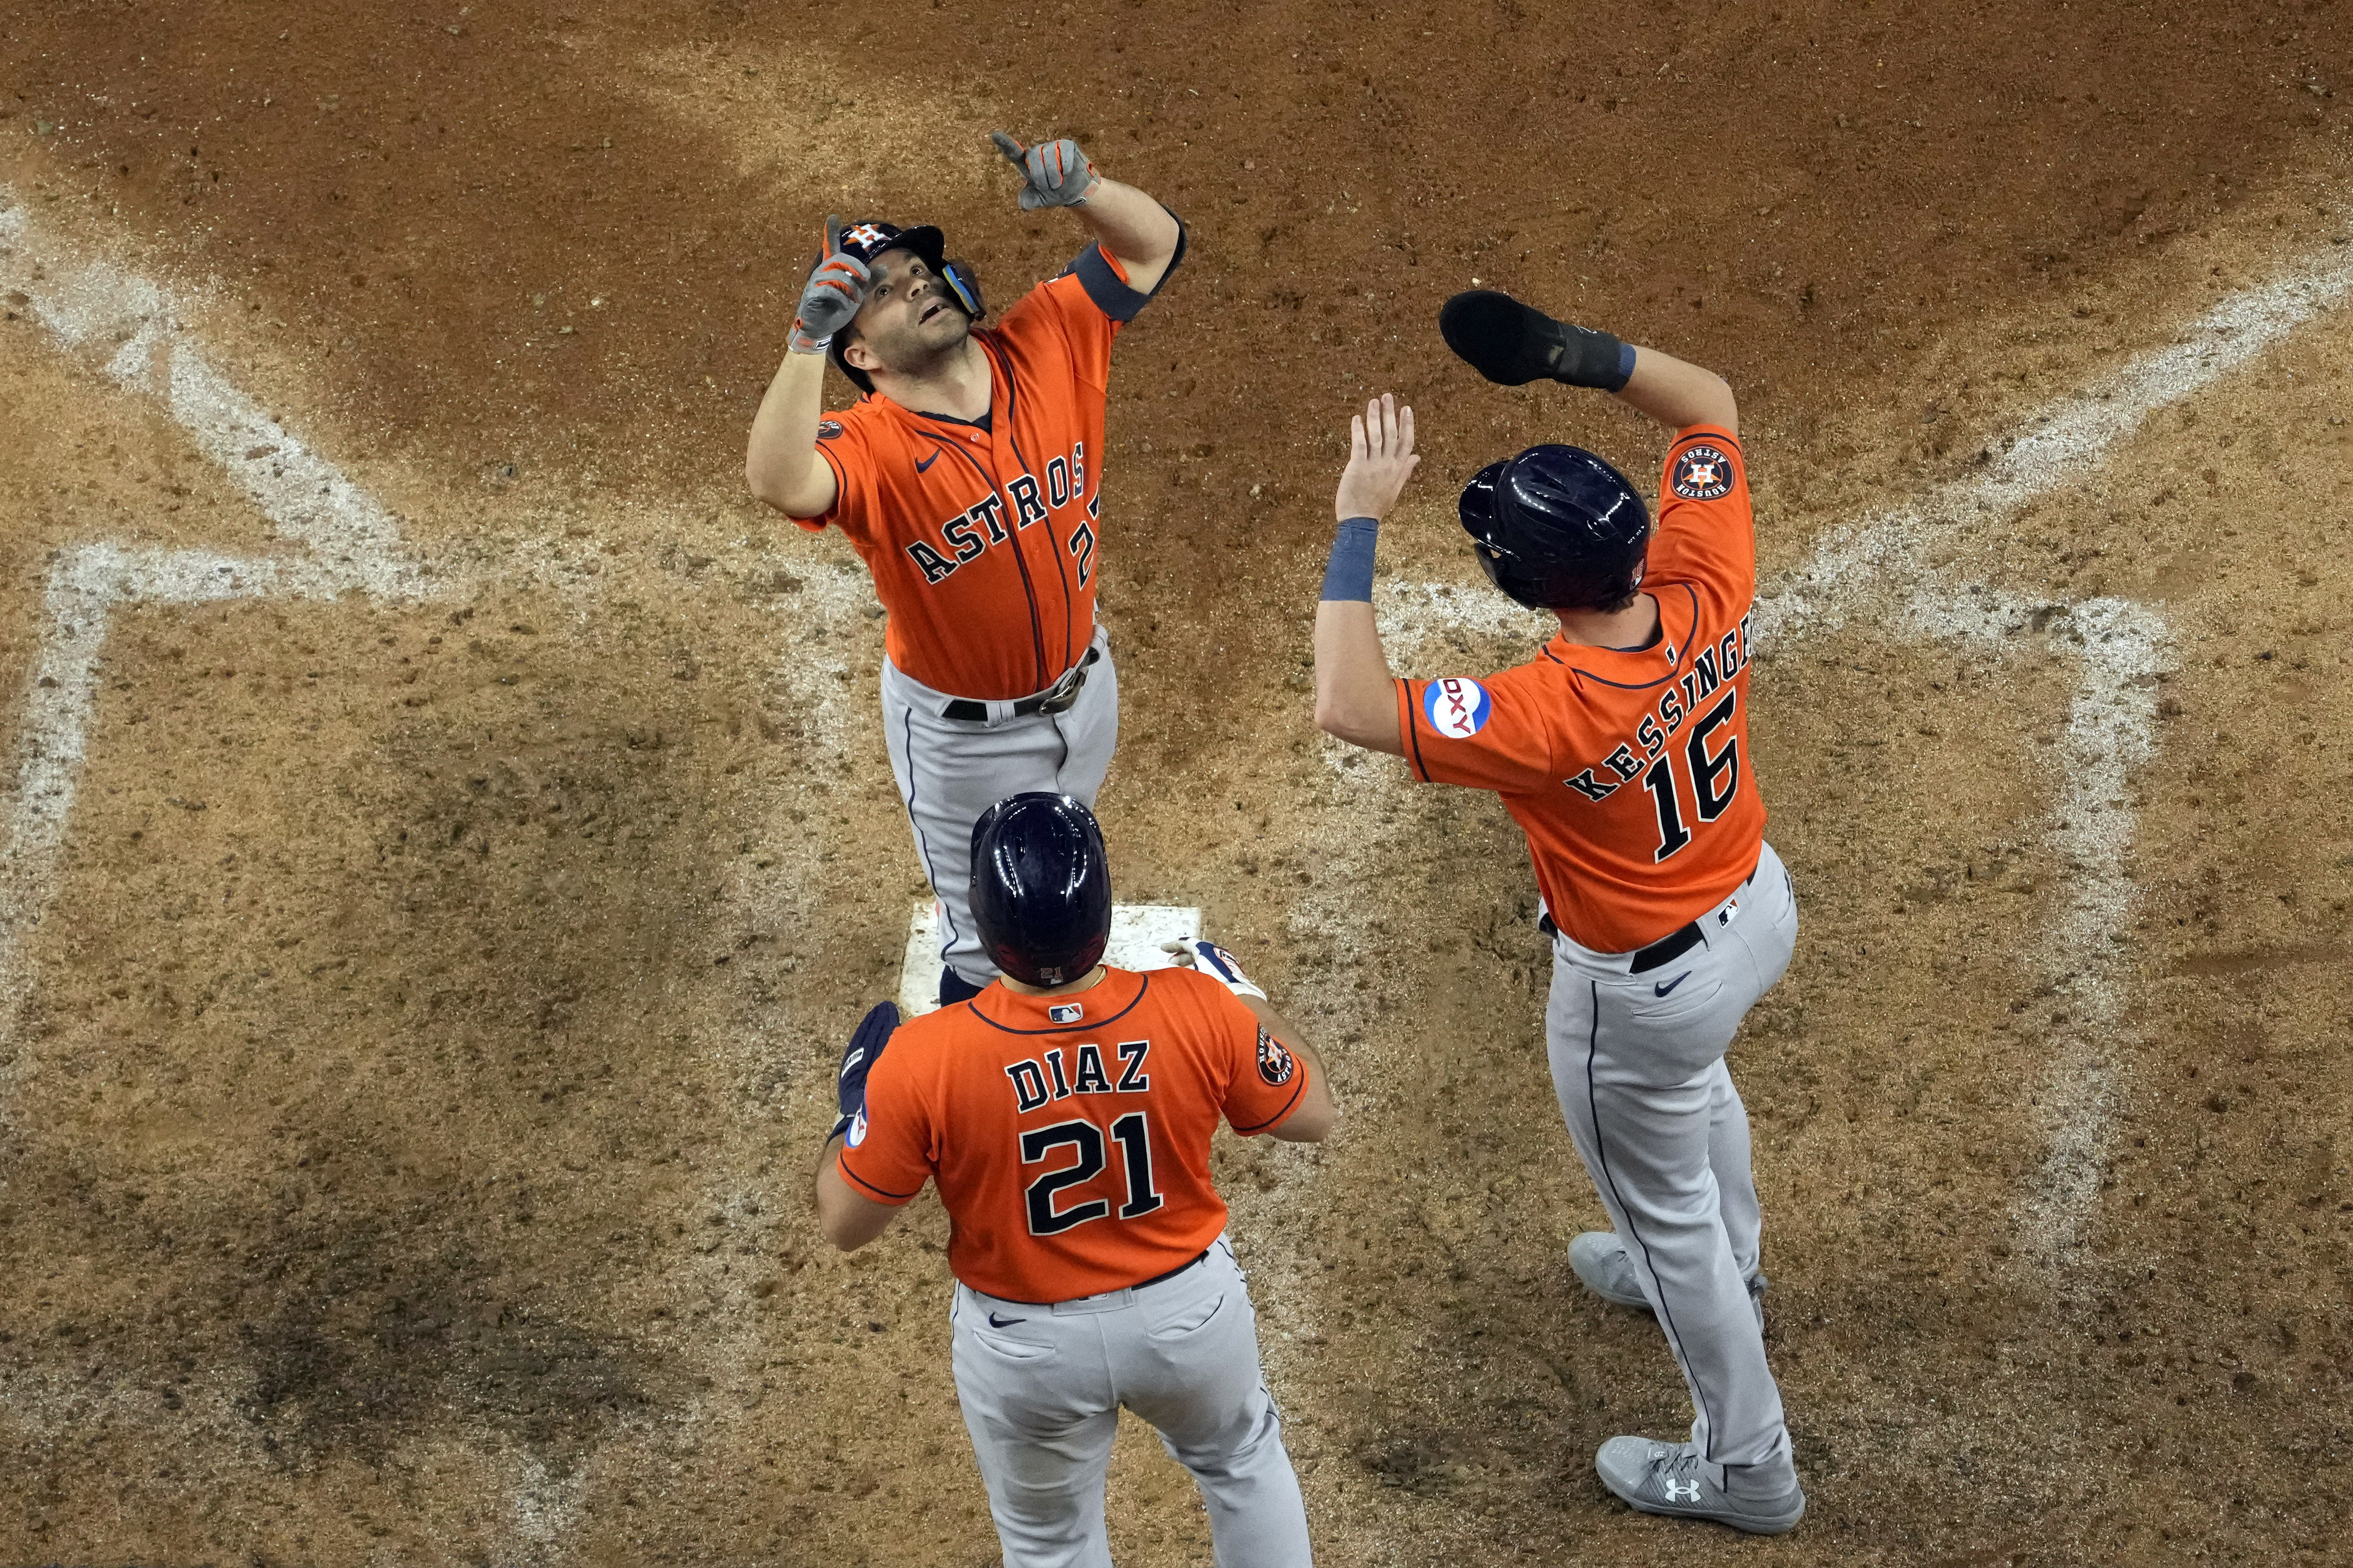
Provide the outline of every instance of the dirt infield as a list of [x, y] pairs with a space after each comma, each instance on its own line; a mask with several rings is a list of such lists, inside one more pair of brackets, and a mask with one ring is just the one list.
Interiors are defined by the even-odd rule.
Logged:
[[[2353, 520], [2353, 293], [2269, 328], [2203, 314], [2289, 280], [2340, 277], [2352, 244], [2343, 5], [1496, 5], [415, 6], [51, 5], [0, 19], [0, 1563], [993, 1563], [993, 1536], [947, 1377], [943, 1216], [929, 1198], [881, 1245], [843, 1259], [815, 1236], [803, 1199], [839, 1040], [894, 973], [919, 877], [872, 715], [881, 626], [853, 556], [749, 502], [741, 445], [826, 213], [937, 220], [1004, 301], [1078, 248], [1067, 218], [1018, 214], [987, 130], [1068, 133], [1191, 225], [1191, 259], [1119, 345], [1105, 468], [1103, 611], [1122, 657], [1124, 740], [1103, 802], [1123, 901], [1194, 903], [1327, 1047], [1347, 1120], [1321, 1149], [1224, 1143], [1219, 1163], [1325, 1562], [2332, 1563], [2346, 1538], [2353, 1217], [2346, 645]], [[1569, 433], [1654, 474], [1655, 437], [1599, 400], [1488, 388], [1436, 342], [1437, 304], [1477, 278], [1723, 370], [1741, 395], [1773, 632], [1755, 674], [1757, 765], [1807, 921], [1795, 966], [1735, 1047], [1767, 1205], [1769, 1335], [1812, 1511], [1778, 1543], [1629, 1515], [1591, 1476], [1596, 1444], [1689, 1418], [1657, 1330], [1578, 1292], [1562, 1248], [1599, 1216], [1546, 1081], [1533, 878], [1500, 809], [1323, 743], [1308, 721], [1308, 618], [1347, 402], [1392, 386], [1418, 406], [1430, 459], [1384, 545], [1384, 624], [1417, 673], [1476, 673], [1526, 646], [1453, 542], [1452, 489], [1498, 451]], [[1201, 1510], [1147, 1432], [1124, 1432], [1112, 1483], [1120, 1562], [1207, 1562]]]

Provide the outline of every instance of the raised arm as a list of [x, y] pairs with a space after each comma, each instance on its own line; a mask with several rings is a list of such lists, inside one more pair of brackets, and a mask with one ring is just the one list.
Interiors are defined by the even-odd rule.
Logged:
[[821, 516], [834, 505], [839, 485], [831, 468], [816, 451], [817, 431], [821, 419], [826, 351], [820, 346], [809, 351], [789, 350], [765, 395], [751, 428], [746, 454], [746, 479], [754, 498], [797, 520]]
[[1503, 385], [1519, 385], [1544, 379], [1612, 394], [1635, 409], [1677, 430], [1702, 424], [1720, 426], [1736, 437], [1736, 405], [1730, 387], [1719, 375], [1654, 349], [1627, 343], [1608, 331], [1558, 321], [1500, 291], [1477, 289], [1451, 297], [1440, 311], [1440, 333], [1451, 348], [1486, 379]]
[[816, 441], [822, 413], [823, 377], [829, 341], [858, 313], [869, 279], [865, 263], [841, 251], [838, 221], [828, 219], [825, 253], [806, 284], [788, 341], [788, 350], [756, 413], [747, 444], [746, 479], [754, 498], [797, 519], [821, 516], [834, 505], [839, 487], [830, 466], [817, 453]]
[[1315, 722], [1332, 735], [1363, 748], [1402, 755], [1394, 677], [1375, 625], [1371, 598], [1375, 545], [1380, 519], [1394, 504], [1416, 465], [1413, 412], [1387, 393], [1351, 420], [1351, 454], [1335, 491], [1335, 509], [1339, 524], [1316, 615], [1314, 636]]
[[1092, 230], [1103, 249], [1121, 264], [1130, 287], [1147, 295], [1158, 286], [1175, 258], [1181, 231], [1176, 218], [1155, 200], [1134, 187], [1103, 177], [1073, 141], [1067, 138], [1024, 146], [1008, 133], [997, 131], [991, 138], [1004, 156], [1022, 173], [1026, 184], [1019, 199], [1025, 210], [1051, 205], [1070, 208]]
[[1736, 437], [1738, 434], [1736, 401], [1727, 383], [1720, 375], [1652, 348], [1635, 346], [1632, 374], [1616, 395], [1623, 402], [1669, 427], [1679, 430], [1701, 424], [1721, 427]]

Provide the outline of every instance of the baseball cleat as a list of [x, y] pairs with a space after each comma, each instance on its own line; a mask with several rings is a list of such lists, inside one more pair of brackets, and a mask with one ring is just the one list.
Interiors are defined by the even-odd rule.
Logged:
[[1568, 1262], [1578, 1279], [1592, 1292], [1613, 1303], [1648, 1310], [1650, 1305], [1642, 1292], [1624, 1242], [1613, 1232], [1584, 1232], [1574, 1237], [1568, 1247]]
[[1439, 317], [1442, 338], [1455, 353], [1492, 383], [1511, 386], [1556, 376], [1569, 345], [1571, 328], [1499, 291], [1482, 289], [1457, 294], [1446, 301]]
[[[1585, 1232], [1573, 1238], [1567, 1252], [1572, 1270], [1587, 1288], [1610, 1302], [1650, 1310], [1650, 1304], [1642, 1293], [1624, 1242], [1613, 1232]], [[1762, 1297], [1768, 1282], [1761, 1271], [1747, 1278], [1747, 1290], [1761, 1331], [1763, 1327]]]
[[1731, 1495], [1708, 1478], [1694, 1444], [1663, 1442], [1635, 1436], [1620, 1436], [1604, 1444], [1597, 1453], [1596, 1470], [1607, 1489], [1639, 1511], [1666, 1516], [1708, 1520], [1753, 1534], [1780, 1534], [1792, 1529], [1803, 1515], [1806, 1501], [1802, 1489], [1794, 1485], [1780, 1498], [1755, 1501]]

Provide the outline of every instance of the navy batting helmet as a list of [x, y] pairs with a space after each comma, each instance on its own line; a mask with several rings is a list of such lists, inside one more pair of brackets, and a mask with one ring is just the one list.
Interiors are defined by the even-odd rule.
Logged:
[[1112, 896], [1104, 842], [1095, 817], [1084, 804], [1067, 795], [1029, 791], [997, 802], [976, 824], [973, 839], [971, 906], [984, 951], [1000, 971], [1029, 985], [1054, 986], [1082, 979], [1098, 963], [1106, 946], [1112, 917]]
[[1527, 607], [1555, 609], [1615, 609], [1630, 600], [1641, 580], [1650, 524], [1645, 503], [1624, 475], [1603, 458], [1585, 449], [1561, 445], [1540, 445], [1483, 468], [1465, 486], [1459, 501], [1460, 518], [1488, 578], [1505, 595]]
[[[911, 251], [947, 284], [951, 293], [968, 319], [976, 321], [986, 312], [979, 287], [967, 263], [945, 260], [944, 231], [932, 225], [904, 229], [875, 219], [845, 226], [840, 233], [841, 250], [868, 264], [889, 249], [903, 248]], [[873, 385], [866, 373], [849, 365], [844, 357], [847, 333], [837, 333], [828, 352], [834, 366], [863, 391], [872, 393]]]

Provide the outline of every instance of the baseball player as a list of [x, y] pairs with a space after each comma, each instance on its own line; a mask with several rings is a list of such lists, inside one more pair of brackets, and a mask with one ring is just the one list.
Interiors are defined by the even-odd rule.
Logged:
[[1479, 470], [1461, 494], [1460, 517], [1487, 576], [1510, 599], [1555, 615], [1560, 632], [1525, 664], [1479, 679], [1393, 679], [1370, 605], [1376, 528], [1414, 467], [1412, 414], [1384, 396], [1356, 420], [1335, 504], [1341, 522], [1316, 618], [1316, 721], [1344, 741], [1405, 757], [1418, 779], [1495, 790], [1526, 833], [1556, 959], [1546, 1023], [1551, 1072], [1572, 1137], [1616, 1229], [1576, 1237], [1569, 1258], [1579, 1279], [1608, 1300], [1653, 1309], [1685, 1377], [1696, 1413], [1687, 1443], [1615, 1436], [1596, 1456], [1601, 1481], [1633, 1508], [1778, 1534], [1798, 1523], [1805, 1505], [1762, 1335], [1759, 1217], [1746, 1114], [1723, 1058], [1744, 1014], [1787, 970], [1798, 926], [1792, 883], [1769, 844], [1746, 734], [1755, 538], [1734, 395], [1715, 374], [1607, 334], [1557, 322], [1499, 292], [1458, 294], [1440, 313], [1448, 344], [1489, 379], [1514, 385], [1542, 378], [1607, 391], [1671, 428], [1656, 531], [1633, 485], [1600, 457], [1570, 446], [1539, 446]]
[[[1092, 805], [1104, 779], [1117, 735], [1117, 686], [1108, 640], [1094, 618], [1101, 557], [1100, 489], [1111, 344], [1182, 260], [1186, 233], [1177, 219], [1143, 192], [1104, 178], [1069, 139], [1026, 146], [997, 132], [997, 146], [1023, 174], [1020, 206], [1069, 208], [1093, 237], [1061, 275], [1035, 288], [987, 329], [979, 286], [967, 267], [945, 258], [942, 231], [871, 221], [828, 228], [827, 249], [805, 287], [786, 353], [750, 431], [746, 472], [754, 494], [813, 531], [838, 526], [865, 560], [888, 617], [881, 693], [889, 756], [941, 914], [944, 1004], [973, 995], [994, 973], [970, 915], [965, 855], [974, 821], [996, 800], [1024, 790], [1062, 791]], [[848, 410], [822, 412], [823, 369], [828, 358], [865, 395]]]
[[1122, 1405], [1150, 1421], [1200, 1487], [1220, 1568], [1303, 1568], [1311, 1560], [1303, 1504], [1260, 1365], [1252, 1305], [1223, 1230], [1228, 1211], [1208, 1179], [1209, 1142], [1220, 1116], [1240, 1135], [1320, 1142], [1336, 1115], [1320, 1059], [1221, 947], [1182, 943], [1178, 967], [1135, 973], [1102, 964], [1113, 905], [1103, 843], [1092, 812], [1071, 795], [1031, 792], [992, 806], [973, 833], [973, 916], [999, 980], [973, 998], [900, 1026], [891, 1003], [871, 1011], [845, 1052], [838, 1080], [841, 1115], [819, 1163], [815, 1203], [826, 1236], [844, 1250], [865, 1245], [931, 1180], [951, 1216], [953, 1372], [1008, 1568], [1108, 1568], [1104, 1478]]

